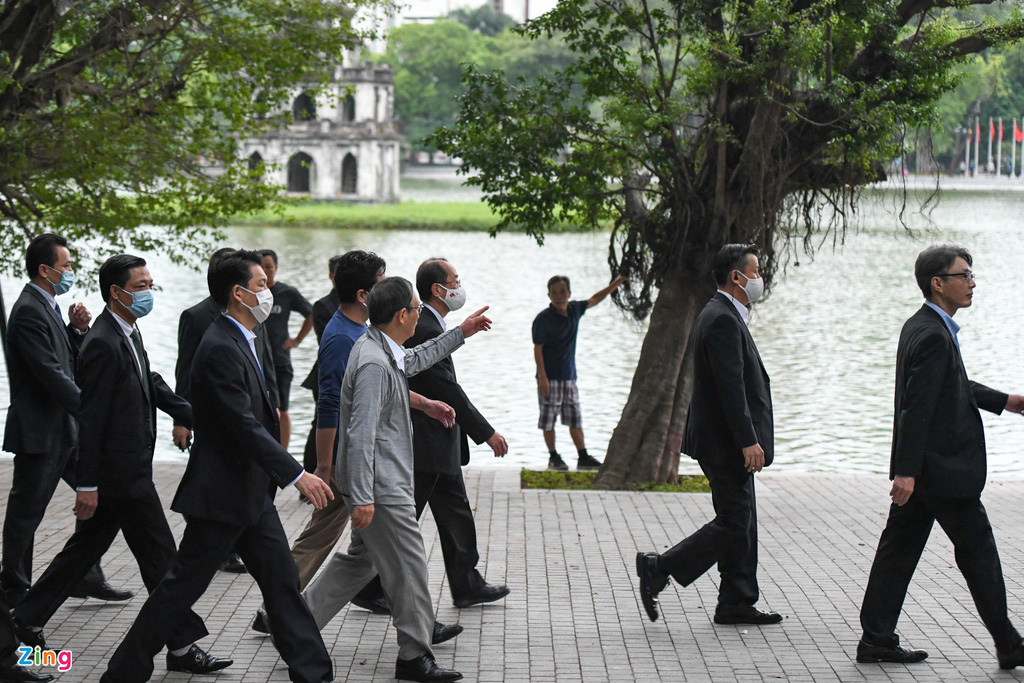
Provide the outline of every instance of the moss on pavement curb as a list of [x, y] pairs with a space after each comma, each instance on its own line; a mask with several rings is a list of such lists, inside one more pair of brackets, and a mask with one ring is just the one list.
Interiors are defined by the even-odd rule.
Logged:
[[[598, 471], [575, 471], [563, 472], [548, 470], [531, 470], [523, 468], [521, 472], [521, 489], [589, 490], [607, 490], [594, 482]], [[646, 492], [663, 492], [680, 493], [711, 492], [707, 480], [703, 475], [680, 475], [680, 484], [657, 484], [649, 483], [629, 485], [626, 490]]]

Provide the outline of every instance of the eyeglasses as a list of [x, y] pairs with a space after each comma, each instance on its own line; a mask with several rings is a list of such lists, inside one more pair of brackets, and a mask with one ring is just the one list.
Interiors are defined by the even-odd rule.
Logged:
[[965, 271], [960, 273], [943, 273], [936, 275], [939, 277], [957, 277], [962, 278], [966, 282], [975, 282], [976, 278], [975, 274], [971, 271]]
[[421, 303], [416, 306], [412, 307], [406, 307], [406, 310], [413, 311], [414, 309], [416, 313], [419, 314], [422, 312], [424, 305], [425, 304]]

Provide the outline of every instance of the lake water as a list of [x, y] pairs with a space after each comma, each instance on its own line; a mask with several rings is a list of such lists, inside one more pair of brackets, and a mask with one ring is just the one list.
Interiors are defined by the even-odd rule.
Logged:
[[[933, 225], [909, 234], [897, 224], [889, 200], [865, 199], [858, 228], [851, 230], [841, 246], [824, 245], [813, 260], [802, 256], [781, 275], [770, 298], [755, 308], [750, 325], [772, 379], [777, 439], [775, 472], [887, 472], [890, 447], [895, 349], [901, 325], [922, 303], [913, 279], [913, 258], [927, 244], [951, 240], [971, 249], [979, 279], [973, 306], [957, 314], [964, 358], [971, 378], [1006, 391], [1024, 392], [1024, 345], [1018, 337], [1024, 320], [1024, 289], [1019, 255], [1024, 252], [1024, 194], [948, 193], [932, 215]], [[470, 340], [454, 357], [460, 381], [481, 412], [508, 440], [510, 453], [503, 461], [494, 459], [486, 446], [474, 447], [474, 463], [542, 467], [548, 457], [538, 428], [530, 322], [547, 305], [545, 282], [555, 273], [570, 275], [574, 297], [585, 299], [607, 283], [606, 234], [551, 234], [542, 248], [524, 236], [450, 232], [375, 232], [322, 229], [230, 228], [225, 245], [278, 250], [281, 259], [279, 279], [297, 287], [312, 301], [329, 291], [326, 262], [329, 255], [357, 248], [376, 251], [388, 261], [388, 273], [413, 278], [417, 266], [426, 256], [445, 255], [459, 270], [469, 298], [466, 308], [448, 317], [452, 325], [480, 306], [489, 305], [495, 328]], [[645, 332], [607, 302], [587, 313], [581, 323], [577, 356], [585, 429], [590, 453], [602, 457], [627, 396]], [[149, 268], [159, 286], [154, 313], [140, 322], [153, 368], [172, 384], [179, 312], [207, 296], [204, 272], [172, 265], [164, 258], [152, 257]], [[1021, 477], [1022, 416], [983, 414], [988, 438], [991, 475]], [[293, 452], [300, 454], [314, 412], [310, 393], [299, 386], [315, 359], [316, 346], [313, 334], [292, 353], [296, 379], [292, 390]], [[170, 419], [160, 416], [158, 459], [184, 459], [170, 443]], [[78, 291], [60, 298], [63, 307], [81, 299], [95, 315], [102, 309], [99, 293]], [[8, 311], [24, 282], [8, 275], [1, 278]], [[0, 366], [0, 421], [9, 403], [6, 371]], [[559, 449], [571, 464], [573, 449], [566, 429], [558, 427]], [[79, 280], [95, 279], [95, 273], [80, 272]], [[684, 471], [695, 469], [691, 461], [684, 461]], [[292, 332], [302, 323], [293, 316]]]

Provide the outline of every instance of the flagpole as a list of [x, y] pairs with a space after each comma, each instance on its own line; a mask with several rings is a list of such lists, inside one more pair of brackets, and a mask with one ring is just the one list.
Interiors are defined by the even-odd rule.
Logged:
[[975, 136], [974, 145], [974, 175], [976, 176], [980, 175], [980, 170], [979, 166], [980, 160], [980, 116], [976, 116]]
[[1016, 119], [1014, 119], [1014, 126], [1013, 137], [1011, 143], [1011, 167], [1009, 176], [1011, 180], [1015, 177], [1016, 169], [1016, 149], [1017, 127]]
[[967, 137], [965, 147], [965, 157], [964, 161], [965, 165], [965, 175], [970, 175], [970, 150], [973, 140], [972, 131], [968, 120], [967, 133]]
[[998, 137], [997, 148], [997, 159], [995, 168], [997, 177], [1001, 177], [1001, 147], [1003, 135], [1003, 126], [1002, 119], [1000, 116], [999, 121]]
[[994, 122], [992, 117], [990, 117], [990, 128], [988, 141], [987, 152], [986, 173], [987, 173], [992, 164], [992, 146], [994, 135]]

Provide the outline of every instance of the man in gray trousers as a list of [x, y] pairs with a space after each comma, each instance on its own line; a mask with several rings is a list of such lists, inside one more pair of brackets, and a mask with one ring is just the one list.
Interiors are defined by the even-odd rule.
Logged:
[[[341, 392], [341, 404], [335, 482], [351, 512], [352, 538], [348, 553], [335, 553], [317, 578], [302, 593], [321, 630], [379, 571], [385, 594], [389, 597], [399, 645], [396, 679], [418, 681], [453, 681], [463, 678], [458, 671], [437, 667], [431, 647], [434, 616], [427, 581], [427, 562], [415, 510], [413, 466], [413, 431], [410, 416], [410, 400], [407, 379], [445, 358], [476, 332], [490, 329], [491, 321], [483, 315], [487, 308], [479, 310], [460, 325], [411, 350], [401, 345], [413, 335], [422, 307], [410, 282], [400, 277], [388, 277], [376, 284], [367, 298], [370, 326], [350, 352]], [[450, 423], [453, 415], [450, 407], [435, 403], [427, 414]]]

